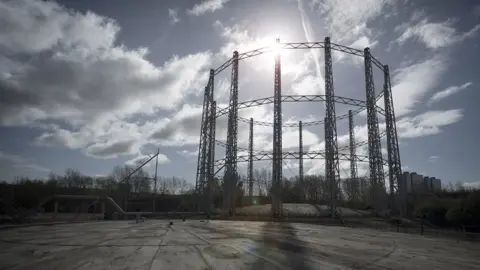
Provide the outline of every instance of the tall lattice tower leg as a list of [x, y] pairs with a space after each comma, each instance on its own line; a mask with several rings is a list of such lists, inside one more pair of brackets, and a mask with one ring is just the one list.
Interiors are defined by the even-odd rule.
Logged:
[[[273, 153], [272, 172], [273, 176], [272, 183], [272, 214], [275, 218], [282, 215], [282, 207], [280, 195], [282, 182], [282, 125], [281, 86], [281, 58], [279, 52], [275, 57], [274, 91], [274, 114], [273, 137]], [[280, 41], [277, 38], [277, 45]]]
[[303, 129], [302, 125], [302, 121], [299, 121], [299, 181], [302, 186], [303, 186], [304, 180], [304, 175], [303, 156], [303, 137], [302, 133], [303, 133], [302, 129]]
[[385, 202], [381, 202], [384, 198], [384, 186], [383, 159], [382, 157], [380, 140], [378, 120], [376, 112], [376, 100], [372, 65], [372, 61], [369, 48], [364, 48], [364, 55], [365, 71], [366, 93], [367, 117], [368, 136], [369, 158], [370, 180], [372, 188], [372, 203], [376, 211], [381, 211]]
[[[330, 174], [330, 170], [329, 169], [331, 166], [332, 161], [331, 150], [331, 145], [326, 143], [325, 144], [325, 167], [324, 165], [325, 173], [325, 181], [327, 181], [327, 187], [328, 189], [327, 194], [327, 198], [322, 197], [322, 199], [326, 199], [329, 203], [329, 213], [332, 217], [332, 213], [336, 213], [336, 206], [335, 204], [331, 204], [333, 196], [333, 189], [331, 185], [332, 183], [333, 182], [329, 181], [332, 177]], [[325, 117], [324, 120], [324, 132], [325, 142], [327, 141], [327, 137], [330, 132], [329, 130], [330, 126], [327, 117]], [[318, 195], [315, 199], [318, 201]]]
[[[397, 133], [393, 99], [392, 95], [389, 68], [386, 64], [384, 67], [384, 90], [385, 112], [386, 123], [387, 141], [388, 162], [389, 172], [389, 180], [392, 209], [400, 213], [402, 216], [406, 214], [406, 188], [401, 183], [402, 175]], [[398, 200], [396, 204], [396, 196]]]
[[231, 78], [230, 98], [228, 120], [227, 140], [226, 155], [226, 163], [224, 181], [224, 206], [231, 216], [234, 213], [235, 207], [234, 203], [235, 199], [235, 191], [237, 183], [237, 145], [238, 123], [238, 72], [239, 64], [237, 51], [235, 51], [233, 55]]
[[249, 198], [251, 204], [253, 201], [253, 118], [250, 118], [249, 129], [249, 147], [248, 172], [248, 180]]
[[215, 157], [215, 145], [216, 123], [216, 101], [212, 101], [211, 103], [210, 126], [209, 140], [208, 163], [208, 181], [206, 199], [205, 198], [206, 204], [206, 211], [209, 217], [210, 216], [212, 209], [211, 209], [213, 201], [213, 195], [215, 183], [214, 175], [215, 171], [214, 163]]
[[210, 69], [210, 75], [208, 84], [205, 88], [203, 105], [202, 112], [201, 128], [200, 137], [197, 166], [195, 188], [197, 198], [196, 207], [198, 211], [203, 201], [204, 190], [207, 178], [208, 145], [209, 141], [208, 141], [210, 129], [209, 127], [210, 123], [210, 112], [211, 101], [213, 98], [213, 87], [214, 71]]
[[350, 170], [351, 192], [352, 196], [351, 200], [354, 204], [358, 201], [359, 186], [357, 172], [356, 151], [354, 125], [353, 114], [351, 110], [348, 111], [349, 121], [349, 137], [350, 159]]
[[330, 39], [328, 36], [325, 40], [325, 86], [326, 100], [325, 104], [326, 110], [326, 118], [328, 122], [324, 123], [328, 126], [325, 143], [329, 146], [330, 161], [327, 168], [327, 179], [330, 183], [331, 192], [330, 205], [331, 216], [335, 217], [338, 213], [339, 208], [335, 207], [339, 204], [341, 196], [340, 191], [340, 170], [338, 152], [336, 121], [335, 109], [334, 92], [333, 72], [332, 63], [331, 46]]

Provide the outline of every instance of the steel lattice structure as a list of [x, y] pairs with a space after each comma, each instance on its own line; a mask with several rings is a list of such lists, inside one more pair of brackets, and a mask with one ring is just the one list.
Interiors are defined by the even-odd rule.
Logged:
[[326, 162], [325, 171], [326, 178], [330, 188], [330, 201], [329, 210], [332, 217], [337, 216], [337, 206], [340, 199], [340, 170], [338, 152], [337, 132], [336, 123], [334, 93], [333, 71], [330, 39], [328, 36], [325, 40], [324, 52], [325, 50], [325, 87], [326, 99], [325, 106], [326, 110], [325, 125], [325, 138], [327, 157], [328, 162]]
[[253, 181], [254, 183], [253, 176], [253, 147], [254, 149], [253, 142], [253, 122], [254, 122], [253, 118], [250, 119], [249, 140], [249, 147], [248, 151], [249, 155], [248, 172], [248, 181], [249, 193], [250, 201], [252, 201], [253, 197]]
[[384, 187], [383, 174], [383, 166], [381, 162], [382, 159], [378, 120], [376, 112], [375, 101], [375, 95], [374, 80], [371, 57], [369, 48], [365, 48], [364, 53], [366, 94], [367, 108], [368, 143], [369, 153], [369, 163], [370, 181], [373, 188], [372, 197], [373, 195], [372, 201], [377, 204], [374, 207], [378, 209], [382, 207], [380, 199], [376, 197], [381, 195], [380, 189]]
[[304, 177], [303, 157], [303, 128], [302, 121], [299, 121], [299, 179], [300, 183], [303, 183]]
[[348, 113], [349, 115], [349, 138], [350, 146], [349, 144], [350, 152], [350, 176], [352, 183], [353, 186], [352, 195], [353, 196], [352, 201], [355, 202], [357, 198], [358, 192], [358, 181], [357, 168], [357, 164], [354, 159], [356, 155], [356, 149], [355, 138], [354, 125], [353, 114], [351, 110], [350, 109]]
[[[322, 151], [313, 151], [309, 152], [303, 152], [303, 159], [326, 159], [326, 152]], [[261, 153], [259, 154], [253, 154], [253, 161], [273, 160], [273, 153]], [[288, 159], [300, 159], [300, 152], [283, 152], [281, 157], [285, 160]], [[369, 156], [359, 155], [355, 155], [353, 160], [357, 162], [369, 162]], [[339, 160], [351, 161], [350, 153], [338, 153]], [[250, 155], [237, 156], [237, 162], [248, 162], [250, 158]], [[220, 167], [226, 164], [226, 159], [221, 159], [219, 160], [215, 160], [215, 166]], [[381, 163], [383, 165], [388, 165], [388, 160], [382, 160]]]
[[[282, 177], [282, 164], [283, 166], [282, 157], [282, 109], [281, 80], [281, 58], [280, 53], [277, 53], [275, 57], [274, 91], [274, 113], [273, 136], [273, 154], [272, 171], [273, 175], [272, 182], [272, 213], [274, 217], [282, 216], [282, 210], [280, 195], [281, 191]], [[277, 38], [277, 45], [279, 41]]]
[[[279, 52], [275, 57], [274, 96], [243, 102], [238, 102], [239, 61], [272, 51], [272, 47], [262, 48], [243, 53], [234, 52], [233, 57], [216, 69], [211, 70], [204, 96], [196, 179], [196, 191], [198, 198], [198, 206], [210, 211], [212, 200], [212, 187], [215, 175], [224, 168], [223, 208], [232, 215], [235, 209], [234, 200], [238, 181], [237, 162], [248, 162], [248, 182], [249, 196], [253, 196], [253, 161], [272, 160], [272, 216], [282, 216], [282, 204], [280, 196], [282, 188], [282, 165], [284, 159], [299, 159], [300, 180], [303, 181], [303, 159], [325, 159], [325, 175], [329, 185], [329, 209], [333, 217], [339, 214], [337, 206], [342, 197], [340, 185], [340, 175], [339, 160], [350, 160], [350, 177], [355, 180], [358, 176], [356, 162], [369, 162], [370, 183], [378, 189], [385, 188], [383, 166], [388, 166], [390, 205], [395, 211], [403, 211], [404, 205], [402, 200], [394, 200], [399, 195], [403, 199], [400, 185], [401, 167], [391, 88], [389, 69], [372, 56], [369, 49], [360, 50], [332, 43], [327, 36], [324, 42], [282, 43], [277, 40], [277, 47], [281, 49], [324, 49], [325, 59], [325, 95], [282, 95], [281, 84], [281, 57]], [[366, 101], [343, 97], [335, 96], [332, 63], [332, 50], [343, 52], [364, 58]], [[314, 102], [317, 101], [325, 102], [325, 119], [308, 122], [282, 122], [282, 102]], [[231, 74], [230, 99], [228, 107], [219, 109], [213, 99], [214, 89], [214, 77], [231, 65]], [[302, 127], [325, 124], [325, 151], [304, 152], [303, 147]], [[238, 116], [238, 110], [273, 103], [274, 109], [274, 123], [256, 121]], [[253, 125], [273, 126], [273, 148], [271, 152], [254, 149]], [[282, 127], [299, 127], [299, 152], [282, 152]], [[367, 114], [368, 140], [355, 142], [353, 128], [353, 116], [365, 110]], [[337, 140], [337, 121], [349, 118], [350, 144], [339, 148]], [[223, 142], [215, 138], [215, 119], [228, 114], [227, 141]], [[238, 147], [238, 121], [248, 122], [250, 128], [248, 149]], [[384, 89], [376, 95], [372, 71], [374, 66], [380, 69], [384, 75]], [[358, 107], [345, 114], [336, 116], [335, 102]], [[215, 160], [215, 143], [226, 148], [225, 159]], [[388, 160], [384, 160], [381, 153], [381, 137], [386, 135], [387, 139]], [[368, 156], [357, 155], [355, 151], [356, 147], [368, 144]], [[384, 116], [387, 128], [381, 133], [379, 129], [378, 115]], [[376, 210], [382, 207], [376, 193], [372, 192]], [[384, 109], [376, 103], [384, 96]], [[248, 155], [237, 156], [238, 150], [247, 151]], [[343, 154], [343, 150], [351, 150]]]

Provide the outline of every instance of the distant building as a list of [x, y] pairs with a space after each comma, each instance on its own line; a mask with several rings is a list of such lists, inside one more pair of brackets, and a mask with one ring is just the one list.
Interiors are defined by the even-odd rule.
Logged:
[[412, 191], [412, 184], [410, 174], [409, 172], [403, 172], [401, 180], [402, 182], [401, 187], [405, 189], [406, 189], [406, 193], [411, 193]]
[[401, 183], [399, 183], [402, 189], [405, 189], [408, 194], [414, 193], [418, 194], [430, 192], [437, 192], [442, 190], [441, 180], [434, 177], [430, 177], [421, 175], [414, 172], [403, 172], [401, 179], [400, 178]]
[[440, 179], [436, 179], [435, 177], [431, 177], [430, 179], [431, 183], [431, 190], [435, 192], [440, 191], [442, 190], [442, 186], [441, 181]]
[[432, 185], [431, 177], [425, 176], [423, 178], [424, 184], [424, 188], [423, 186], [424, 191], [428, 191], [426, 192], [433, 190]]
[[412, 185], [412, 189], [413, 193], [420, 193], [424, 192], [424, 183], [423, 176], [415, 172], [411, 172], [410, 174]]

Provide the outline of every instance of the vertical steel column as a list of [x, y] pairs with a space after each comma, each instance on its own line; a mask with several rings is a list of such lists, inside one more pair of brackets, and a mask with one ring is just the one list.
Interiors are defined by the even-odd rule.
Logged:
[[[329, 172], [330, 165], [331, 161], [331, 149], [330, 145], [326, 143], [328, 134], [330, 133], [329, 130], [329, 126], [327, 117], [325, 117], [324, 120], [324, 130], [325, 150], [325, 167], [324, 165], [325, 174], [324, 172], [325, 177], [325, 181], [327, 181], [328, 192], [327, 191], [328, 197], [326, 198], [325, 199], [322, 195], [322, 200], [326, 199], [330, 202], [333, 195], [330, 181], [328, 181], [330, 179]], [[333, 209], [330, 208], [332, 205], [329, 203], [329, 210], [330, 215], [336, 212], [335, 208]], [[315, 198], [316, 201], [319, 198]], [[336, 206], [334, 205], [333, 205], [334, 208]]]
[[[157, 192], [157, 183], [158, 167], [158, 154], [156, 157], [155, 171], [154, 178], [154, 194], [158, 193]], [[157, 153], [159, 153], [159, 149], [157, 149]]]
[[239, 63], [237, 50], [233, 54], [231, 77], [230, 100], [229, 105], [228, 124], [227, 137], [226, 160], [226, 164], [224, 180], [224, 206], [231, 216], [235, 211], [234, 203], [234, 198], [238, 175], [237, 172], [237, 144], [238, 122], [238, 73]]
[[383, 163], [382, 159], [378, 120], [376, 112], [376, 101], [371, 57], [369, 48], [364, 49], [365, 72], [366, 94], [367, 116], [368, 136], [369, 158], [370, 180], [372, 187], [372, 203], [374, 206], [375, 210], [379, 211], [383, 205], [382, 198], [383, 200], [384, 187]]
[[[273, 137], [273, 154], [272, 171], [273, 175], [272, 184], [272, 214], [275, 218], [282, 214], [282, 208], [280, 194], [281, 190], [282, 178], [282, 120], [281, 97], [281, 57], [279, 52], [275, 57], [274, 91], [274, 114]], [[281, 41], [278, 38], [276, 41], [278, 43]]]
[[249, 134], [249, 148], [248, 171], [248, 182], [249, 194], [250, 204], [253, 200], [253, 118], [250, 118], [250, 124], [249, 129], [250, 127]]
[[214, 163], [215, 157], [215, 145], [216, 123], [216, 101], [212, 100], [211, 104], [210, 123], [209, 141], [208, 162], [208, 177], [207, 192], [205, 200], [206, 204], [205, 208], [208, 215], [210, 215], [211, 211], [211, 207], [213, 202], [213, 190], [215, 181], [214, 177], [215, 169]]
[[[388, 159], [389, 167], [389, 180], [391, 200], [391, 206], [395, 211], [399, 211], [401, 215], [406, 215], [406, 187], [403, 187], [401, 179], [402, 175], [397, 133], [393, 99], [392, 94], [390, 77], [388, 65], [384, 65], [384, 91], [385, 113], [386, 122], [387, 142]], [[395, 204], [395, 195], [398, 195], [399, 203]]]
[[299, 180], [301, 185], [303, 185], [304, 176], [303, 157], [303, 144], [302, 125], [302, 121], [299, 121]]
[[208, 136], [208, 122], [209, 94], [209, 87], [208, 84], [205, 89], [203, 108], [201, 124], [200, 138], [197, 167], [195, 187], [196, 193], [200, 195], [201, 191], [199, 187], [201, 183], [204, 179], [205, 166], [206, 162], [207, 140]]
[[207, 164], [208, 156], [207, 158], [208, 145], [210, 117], [210, 103], [213, 97], [213, 86], [214, 72], [213, 68], [210, 72], [209, 80], [207, 86], [205, 87], [203, 107], [202, 110], [202, 115], [200, 137], [197, 165], [196, 177], [195, 188], [197, 199], [196, 205], [198, 210], [202, 198], [201, 194], [203, 194], [207, 175]]
[[349, 132], [350, 154], [350, 174], [352, 189], [352, 196], [351, 200], [352, 202], [356, 202], [358, 197], [358, 184], [359, 186], [357, 173], [356, 152], [355, 140], [354, 125], [353, 114], [351, 110], [348, 111], [349, 121]]
[[326, 110], [326, 116], [327, 122], [325, 123], [328, 127], [328, 132], [325, 136], [326, 138], [325, 144], [329, 146], [330, 161], [327, 168], [327, 181], [331, 182], [330, 187], [331, 188], [330, 209], [331, 216], [335, 217], [337, 213], [336, 205], [338, 205], [340, 197], [340, 186], [339, 188], [340, 180], [340, 170], [338, 152], [336, 123], [334, 93], [334, 88], [333, 73], [332, 60], [330, 38], [326, 36], [325, 41], [325, 86], [326, 100], [325, 104]]

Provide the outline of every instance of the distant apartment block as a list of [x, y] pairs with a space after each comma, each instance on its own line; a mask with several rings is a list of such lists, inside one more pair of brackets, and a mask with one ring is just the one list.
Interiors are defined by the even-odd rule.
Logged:
[[441, 180], [434, 177], [430, 177], [421, 175], [414, 172], [403, 172], [401, 179], [401, 185], [406, 191], [406, 192], [410, 194], [415, 193], [419, 194], [423, 193], [427, 193], [441, 191], [442, 187], [441, 184]]

